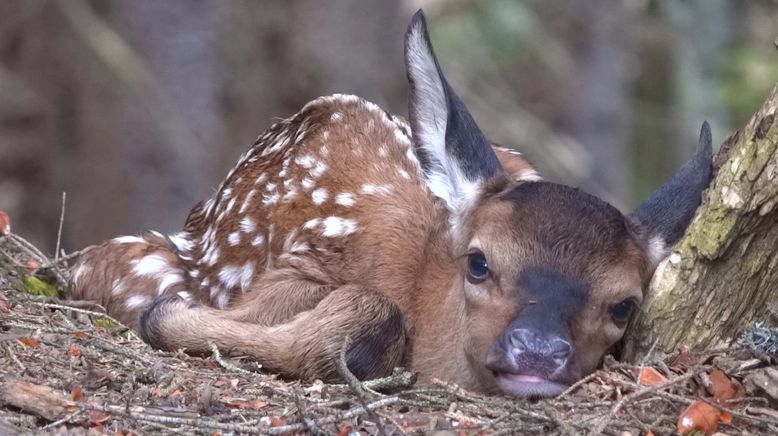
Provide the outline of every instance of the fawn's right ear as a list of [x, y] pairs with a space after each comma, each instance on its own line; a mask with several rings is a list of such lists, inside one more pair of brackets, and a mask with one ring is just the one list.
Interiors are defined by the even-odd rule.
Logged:
[[701, 127], [698, 149], [695, 155], [687, 162], [664, 184], [653, 193], [632, 213], [632, 217], [645, 231], [648, 238], [648, 254], [654, 267], [667, 255], [672, 247], [682, 236], [701, 202], [702, 193], [708, 186], [712, 177], [712, 140], [710, 127], [706, 120]]
[[478, 127], [466, 107], [449, 85], [441, 70], [430, 43], [424, 15], [420, 9], [414, 16], [406, 33], [405, 50], [407, 74], [410, 86], [409, 99], [409, 114], [415, 150], [423, 169], [427, 185], [433, 194], [445, 201], [455, 222], [477, 199], [482, 192], [485, 182], [497, 176], [502, 176], [504, 172], [488, 140]]

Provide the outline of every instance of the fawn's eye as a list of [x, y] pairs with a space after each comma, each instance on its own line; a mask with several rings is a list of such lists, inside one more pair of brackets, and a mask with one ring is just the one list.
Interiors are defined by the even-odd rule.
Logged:
[[625, 326], [635, 308], [637, 304], [633, 298], [628, 298], [611, 307], [610, 312], [613, 321], [617, 326], [621, 328]]
[[470, 283], [477, 284], [482, 282], [489, 277], [489, 267], [484, 255], [480, 252], [475, 252], [468, 255], [468, 273], [467, 278]]

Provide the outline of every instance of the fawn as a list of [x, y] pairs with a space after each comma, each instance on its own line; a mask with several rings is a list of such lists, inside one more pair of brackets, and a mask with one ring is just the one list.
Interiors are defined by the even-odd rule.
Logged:
[[698, 153], [634, 212], [626, 216], [602, 200], [571, 187], [544, 181], [518, 153], [491, 145], [444, 77], [429, 41], [422, 11], [415, 15], [406, 34], [405, 51], [409, 87], [409, 123], [355, 96], [337, 95], [315, 99], [294, 116], [269, 128], [244, 154], [213, 197], [193, 207], [182, 233], [166, 236], [156, 232], [116, 238], [88, 251], [74, 268], [72, 297], [98, 301], [115, 317], [138, 330], [147, 343], [162, 349], [208, 354], [210, 342], [227, 354], [251, 356], [269, 369], [290, 378], [339, 380], [336, 360], [344, 346], [347, 368], [361, 379], [382, 376], [401, 364], [427, 378], [447, 379], [469, 389], [523, 396], [554, 396], [595, 368], [608, 349], [621, 338], [631, 315], [640, 304], [653, 271], [690, 222], [711, 177], [711, 139], [708, 124], [703, 124]]

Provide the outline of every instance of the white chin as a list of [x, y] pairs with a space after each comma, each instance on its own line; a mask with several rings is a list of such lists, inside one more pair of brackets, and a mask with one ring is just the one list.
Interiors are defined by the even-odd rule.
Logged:
[[500, 373], [496, 375], [496, 382], [500, 389], [507, 394], [519, 397], [552, 397], [560, 394], [569, 386], [548, 380], [541, 377], [526, 375], [504, 373]]

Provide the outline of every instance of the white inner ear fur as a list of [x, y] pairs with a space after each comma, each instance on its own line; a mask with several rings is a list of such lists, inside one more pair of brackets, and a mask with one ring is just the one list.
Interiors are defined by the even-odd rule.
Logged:
[[464, 174], [455, 158], [447, 155], [445, 139], [448, 114], [448, 107], [443, 83], [438, 71], [431, 49], [426, 41], [422, 24], [418, 23], [411, 30], [408, 38], [407, 63], [410, 75], [414, 81], [413, 106], [417, 122], [414, 133], [416, 146], [420, 147], [429, 159], [429, 167], [425, 169], [425, 178], [426, 184], [432, 193], [443, 200], [451, 212], [451, 225], [457, 227], [461, 217], [477, 199], [482, 190], [482, 185], [479, 180], [469, 180]]
[[647, 246], [647, 253], [652, 266], [655, 268], [670, 252], [670, 247], [668, 247], [664, 239], [659, 236], [653, 236], [649, 238]]

